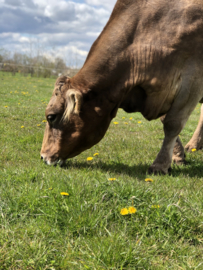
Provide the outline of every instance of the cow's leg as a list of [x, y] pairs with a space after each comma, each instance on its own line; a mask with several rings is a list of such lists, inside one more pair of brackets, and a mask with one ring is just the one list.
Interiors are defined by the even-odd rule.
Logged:
[[[185, 158], [184, 148], [182, 144], [179, 135], [176, 140], [175, 145], [173, 149], [172, 161], [176, 164], [178, 165], [182, 165], [186, 163]], [[160, 119], [162, 122], [162, 124], [166, 116], [165, 114], [164, 116], [160, 117]]]
[[164, 130], [165, 136], [162, 147], [160, 151], [152, 165], [150, 167], [148, 171], [151, 175], [151, 173], [157, 174], [158, 173], [167, 174], [170, 168], [172, 160], [173, 151], [176, 141], [176, 140], [184, 125], [186, 121], [181, 120], [176, 120], [170, 119], [167, 114], [166, 117], [164, 121]]
[[185, 125], [187, 120], [199, 101], [202, 97], [202, 91], [203, 91], [202, 87], [201, 76], [196, 77], [195, 75], [195, 80], [191, 73], [197, 70], [191, 65], [190, 65], [187, 72], [185, 72], [185, 76], [182, 79], [182, 85], [180, 90], [178, 94], [166, 116], [163, 122], [164, 126], [164, 130], [165, 136], [163, 144], [161, 149], [155, 160], [149, 169], [149, 173], [160, 173], [166, 174], [171, 166], [173, 151], [174, 145], [175, 147], [176, 140], [181, 131]]
[[185, 147], [185, 149], [189, 152], [193, 149], [199, 150], [200, 149], [203, 147], [203, 105], [202, 103], [200, 117], [198, 125], [192, 137]]
[[172, 160], [175, 164], [180, 165], [186, 164], [185, 158], [186, 156], [184, 150], [184, 148], [182, 144], [179, 135], [176, 140], [175, 145], [173, 151], [173, 153]]

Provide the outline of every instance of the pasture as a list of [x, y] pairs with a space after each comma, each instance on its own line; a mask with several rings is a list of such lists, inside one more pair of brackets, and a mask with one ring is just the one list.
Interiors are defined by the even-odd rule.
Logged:
[[[97, 145], [73, 159], [69, 160], [64, 168], [46, 166], [40, 159], [40, 152], [45, 124], [44, 111], [53, 91], [54, 79], [48, 79], [14, 76], [0, 71], [0, 152], [0, 269], [22, 270], [27, 269], [65, 269], [77, 270], [82, 269], [100, 270], [133, 269], [203, 269], [203, 155], [202, 151], [187, 154], [188, 165], [178, 167], [174, 165], [171, 176], [147, 176], [147, 170], [159, 151], [163, 140], [163, 129], [160, 120], [148, 122], [139, 113], [133, 114], [128, 114], [121, 110], [113, 120], [103, 140]], [[184, 146], [192, 135], [198, 123], [200, 108], [198, 104], [181, 135]], [[130, 207], [136, 208], [136, 213], [121, 216], [121, 210]], [[146, 182], [145, 179], [150, 177], [154, 182]], [[69, 193], [62, 196], [61, 192]], [[90, 157], [94, 158], [88, 161]]]

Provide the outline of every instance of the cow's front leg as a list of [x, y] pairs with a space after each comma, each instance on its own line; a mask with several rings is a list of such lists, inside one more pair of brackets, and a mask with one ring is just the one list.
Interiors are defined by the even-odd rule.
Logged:
[[151, 173], [157, 174], [158, 173], [166, 174], [168, 173], [171, 166], [173, 151], [178, 135], [181, 131], [185, 124], [187, 120], [187, 118], [185, 117], [178, 119], [173, 114], [169, 113], [165, 118], [163, 121], [164, 126], [164, 130], [165, 136], [162, 147], [160, 151], [152, 165], [150, 167], [148, 171], [151, 175]]
[[[180, 165], [182, 165], [186, 163], [185, 158], [184, 148], [179, 137], [179, 135], [176, 140], [175, 145], [173, 149], [172, 160], [175, 164]], [[166, 116], [165, 114], [164, 116], [160, 117], [161, 122], [164, 124], [164, 120]]]
[[159, 173], [163, 174], [167, 174], [169, 171], [171, 167], [171, 163], [172, 159], [173, 149], [176, 141], [176, 137], [171, 139], [169, 138], [165, 138], [161, 149], [155, 160], [148, 170], [148, 173], [151, 174], [159, 174]]
[[187, 144], [185, 147], [186, 151], [191, 152], [192, 149], [194, 149], [198, 150], [202, 148], [203, 146], [203, 105], [202, 103], [200, 117], [197, 128], [196, 129], [191, 139]]

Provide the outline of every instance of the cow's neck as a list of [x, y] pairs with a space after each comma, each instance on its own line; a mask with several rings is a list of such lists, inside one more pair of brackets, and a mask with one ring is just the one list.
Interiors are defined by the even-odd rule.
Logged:
[[[73, 85], [84, 91], [88, 91], [90, 90], [100, 92], [108, 91], [109, 95], [116, 92], [118, 100], [121, 100], [121, 95], [131, 87], [131, 82], [135, 83], [134, 80], [134, 62], [132, 58], [132, 53], [131, 46], [134, 42], [134, 34], [140, 17], [134, 12], [140, 8], [132, 4], [135, 1], [127, 1], [118, 1], [108, 23], [101, 34], [93, 45], [91, 49], [84, 65], [77, 75], [72, 78]], [[127, 10], [123, 8], [124, 3], [129, 6]], [[135, 9], [131, 11], [130, 5]]]

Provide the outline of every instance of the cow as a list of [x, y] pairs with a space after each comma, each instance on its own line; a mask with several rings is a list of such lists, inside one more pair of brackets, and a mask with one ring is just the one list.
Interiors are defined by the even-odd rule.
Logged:
[[106, 132], [112, 119], [116, 116], [118, 109], [121, 108], [129, 113], [140, 112], [149, 121], [163, 116], [164, 138], [163, 144], [154, 162], [149, 168], [149, 173], [160, 173], [167, 174], [171, 165], [174, 146], [181, 143], [176, 142], [178, 136], [198, 102], [203, 103], [203, 0], [118, 0], [108, 21], [100, 35], [93, 44], [83, 66], [77, 74], [71, 78], [63, 76], [57, 79], [53, 93], [45, 112], [47, 120], [41, 151], [41, 157], [49, 166], [58, 163], [62, 164], [68, 159], [76, 156], [85, 150], [90, 148], [101, 140]]

